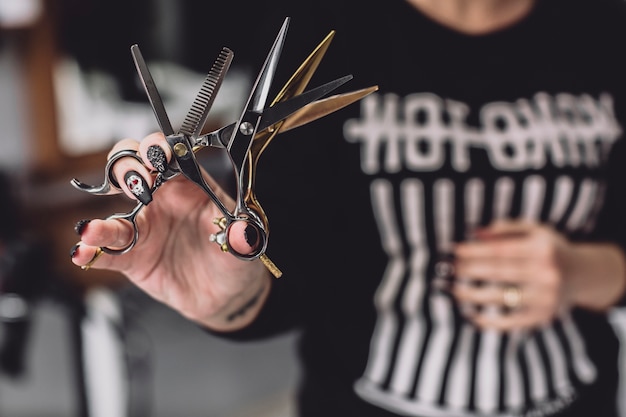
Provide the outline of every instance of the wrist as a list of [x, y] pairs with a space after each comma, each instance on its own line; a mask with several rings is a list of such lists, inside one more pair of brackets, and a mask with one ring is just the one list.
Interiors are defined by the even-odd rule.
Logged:
[[213, 330], [223, 332], [240, 330], [254, 321], [262, 308], [271, 290], [271, 277], [269, 273], [265, 271], [254, 283], [247, 286], [237, 295], [232, 297], [232, 299], [221, 308], [219, 312], [212, 317], [202, 321], [201, 324]]
[[585, 308], [598, 311], [605, 311], [617, 303], [622, 297], [626, 288], [626, 264], [622, 250], [617, 245], [608, 244], [572, 244], [572, 249], [567, 257], [567, 265], [565, 269], [565, 277], [568, 289], [568, 297], [572, 304]]

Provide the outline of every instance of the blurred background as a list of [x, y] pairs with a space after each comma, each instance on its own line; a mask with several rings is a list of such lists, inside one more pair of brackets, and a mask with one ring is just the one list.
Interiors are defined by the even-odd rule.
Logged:
[[[256, 55], [237, 28], [254, 27], [255, 12], [241, 13], [241, 2], [211, 2], [199, 0], [0, 0], [0, 192], [0, 413], [1, 417], [245, 417], [294, 417], [293, 398], [299, 371], [294, 352], [297, 333], [255, 343], [239, 344], [216, 339], [127, 284], [124, 278], [114, 273], [76, 268], [70, 261], [69, 251], [78, 239], [72, 227], [81, 219], [101, 218], [133, 207], [122, 198], [96, 197], [75, 190], [70, 184], [72, 177], [96, 186], [103, 181], [106, 153], [113, 143], [125, 137], [140, 138], [158, 128], [131, 60], [130, 45], [139, 44], [174, 124], [181, 122], [220, 49], [225, 45], [235, 52], [234, 62], [215, 102], [207, 129], [233, 121], [248, 91], [252, 74], [262, 63], [245, 60]], [[227, 182], [224, 154], [206, 152], [201, 160], [219, 178]], [[619, 333], [623, 338], [626, 316], [621, 309], [611, 315]]]

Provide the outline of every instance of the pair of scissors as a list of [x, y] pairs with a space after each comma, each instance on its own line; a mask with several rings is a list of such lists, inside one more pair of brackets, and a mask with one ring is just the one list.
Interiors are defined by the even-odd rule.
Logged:
[[[174, 132], [157, 89], [137, 45], [132, 45], [131, 50], [138, 72], [159, 125], [172, 151], [174, 158], [165, 171], [158, 174], [153, 185], [153, 193], [166, 181], [181, 174], [202, 188], [216, 205], [224, 217], [215, 220], [222, 230], [209, 238], [221, 246], [223, 251], [232, 253], [237, 258], [248, 260], [260, 258], [275, 276], [279, 278], [281, 271], [264, 255], [268, 244], [269, 222], [254, 192], [255, 171], [260, 155], [277, 134], [303, 125], [348, 105], [377, 90], [377, 86], [321, 99], [326, 95], [351, 79], [351, 75], [345, 76], [303, 93], [334, 35], [334, 31], [327, 36], [291, 77], [269, 106], [265, 107], [285, 39], [290, 18], [286, 18], [255, 82], [244, 109], [237, 121], [207, 134], [201, 134], [211, 106], [233, 58], [233, 52], [225, 47], [215, 62], [179, 131]], [[207, 146], [224, 148], [232, 165], [236, 187], [236, 205], [233, 211], [228, 210], [204, 179], [195, 155], [196, 151]], [[101, 186], [89, 186], [73, 178], [72, 185], [80, 190], [99, 195], [117, 194], [122, 191], [112, 175], [112, 167], [118, 159], [131, 156], [141, 162], [140, 157], [133, 151], [121, 151], [109, 158], [105, 170], [105, 180]], [[252, 253], [243, 254], [236, 251], [229, 245], [228, 234], [231, 225], [237, 221], [243, 221], [256, 230], [259, 240]], [[130, 213], [110, 215], [107, 219], [121, 219], [130, 221], [135, 229], [132, 241], [123, 248], [101, 248], [104, 253], [116, 255], [128, 252], [136, 243], [139, 233], [135, 220], [144, 203], [139, 202]]]

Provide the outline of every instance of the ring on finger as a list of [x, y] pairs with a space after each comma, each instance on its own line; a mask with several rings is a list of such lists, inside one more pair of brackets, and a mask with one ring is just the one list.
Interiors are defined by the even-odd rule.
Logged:
[[81, 269], [85, 270], [89, 270], [98, 259], [104, 252], [102, 248], [101, 247], [97, 247], [95, 254], [87, 264], [81, 266]]
[[523, 293], [521, 289], [518, 285], [508, 285], [504, 287], [502, 294], [502, 304], [507, 308], [512, 309], [516, 309], [520, 307], [522, 303], [523, 299]]

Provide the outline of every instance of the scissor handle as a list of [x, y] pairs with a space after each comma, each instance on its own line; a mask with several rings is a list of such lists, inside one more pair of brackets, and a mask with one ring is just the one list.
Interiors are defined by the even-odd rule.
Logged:
[[[242, 260], [253, 260], [258, 258], [276, 279], [282, 277], [282, 272], [266, 254], [268, 242], [268, 236], [269, 230], [267, 227], [267, 218], [261, 209], [260, 218], [256, 216], [254, 221], [248, 219], [239, 219], [240, 222], [244, 222], [253, 227], [257, 234], [257, 243], [252, 253], [244, 254], [239, 253], [230, 245], [229, 238], [229, 233], [234, 221], [229, 224], [226, 218], [218, 219], [214, 222], [222, 227], [222, 232], [215, 235], [211, 235], [210, 239], [220, 244], [222, 251], [229, 252], [235, 257]], [[257, 210], [251, 208], [247, 210]], [[248, 233], [247, 228], [245, 233]]]
[[[268, 241], [268, 234], [264, 222], [259, 218], [257, 214], [250, 210], [248, 210], [246, 215], [231, 216], [227, 216], [213, 220], [221, 228], [220, 232], [210, 236], [210, 240], [218, 243], [221, 247], [222, 251], [230, 253], [238, 259], [247, 260], [252, 260], [261, 257], [266, 252]], [[235, 250], [231, 245], [229, 240], [229, 236], [232, 226], [238, 222], [242, 222], [247, 223], [248, 227], [252, 227], [256, 233], [256, 245], [252, 253], [243, 254]]]
[[82, 183], [76, 179], [71, 179], [71, 183], [76, 189], [96, 195], [112, 195], [121, 193], [122, 191], [118, 183], [113, 176], [112, 169], [113, 165], [120, 159], [126, 157], [130, 157], [134, 158], [143, 164], [143, 162], [137, 152], [132, 150], [121, 150], [112, 155], [107, 161], [107, 163], [104, 169], [105, 174], [103, 183], [99, 186], [93, 186]]
[[108, 216], [106, 220], [114, 219], [125, 220], [129, 221], [132, 225], [133, 229], [133, 237], [130, 243], [125, 246], [121, 248], [116, 248], [102, 247], [102, 251], [110, 255], [121, 255], [126, 253], [132, 249], [137, 242], [139, 235], [138, 228], [136, 222], [136, 217], [140, 210], [145, 205], [139, 201], [133, 210], [127, 213], [118, 213]]

